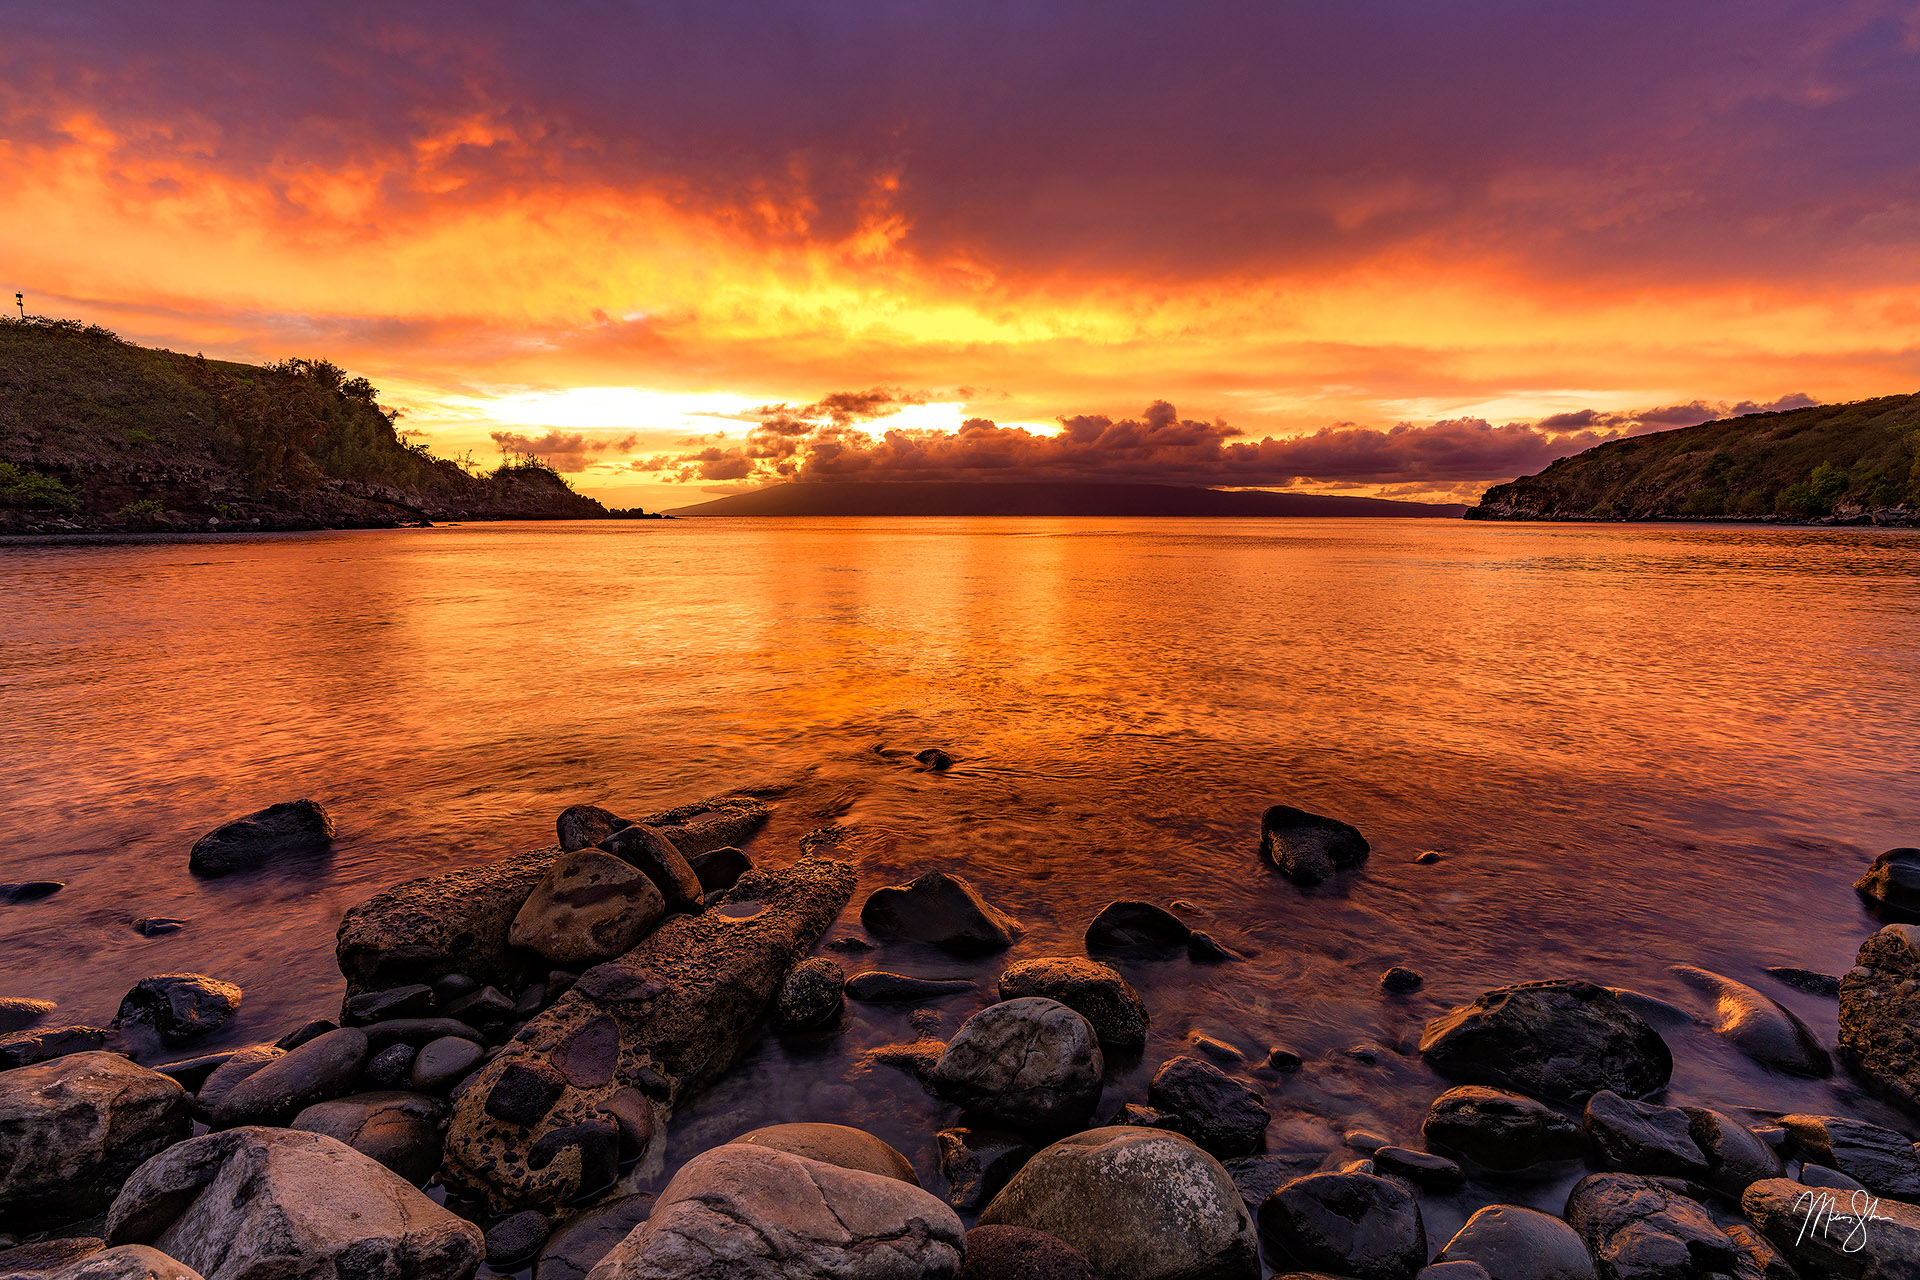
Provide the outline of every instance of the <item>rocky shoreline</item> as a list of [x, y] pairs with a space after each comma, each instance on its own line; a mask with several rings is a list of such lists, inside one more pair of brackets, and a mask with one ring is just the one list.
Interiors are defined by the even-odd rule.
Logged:
[[[870, 1132], [798, 1116], [667, 1163], [676, 1112], [727, 1074], [764, 1032], [836, 1036], [848, 1000], [918, 1008], [973, 984], [879, 968], [848, 977], [836, 951], [994, 957], [1025, 931], [960, 876], [939, 868], [870, 894], [847, 923], [857, 877], [833, 827], [808, 833], [797, 850], [746, 852], [770, 813], [764, 798], [736, 793], [629, 820], [589, 805], [560, 814], [553, 847], [388, 887], [345, 912], [335, 946], [346, 989], [338, 1016], [291, 1028], [275, 1042], [195, 1055], [193, 1045], [231, 1019], [246, 993], [214, 974], [159, 974], [138, 981], [108, 1027], [61, 1024], [51, 1003], [0, 994], [0, 1276], [233, 1280], [296, 1276], [637, 1280], [799, 1277], [844, 1280], [1258, 1280], [1264, 1273], [1338, 1280], [1767, 1280], [1920, 1277], [1920, 1151], [1912, 1135], [1854, 1117], [1667, 1096], [1677, 1064], [1662, 1029], [1696, 1016], [1642, 993], [1565, 976], [1495, 988], [1426, 1022], [1407, 1064], [1440, 1082], [1418, 1135], [1348, 1131], [1343, 1152], [1293, 1150], [1284, 1139], [1284, 1081], [1302, 1062], [1282, 1045], [1256, 1063], [1203, 1037], [1153, 1071], [1142, 1097], [1102, 1100], [1110, 1063], [1142, 1052], [1154, 1014], [1117, 966], [1182, 955], [1231, 984], [1238, 953], [1155, 902], [1114, 901], [1087, 923], [1084, 950], [1006, 964], [996, 995], [948, 1038], [865, 1046], [868, 1063], [904, 1072], [945, 1108], [936, 1178]], [[1839, 1002], [1835, 1045], [1759, 990], [1704, 969], [1675, 967], [1721, 1039], [1772, 1074], [1817, 1079], [1842, 1071], [1908, 1116], [1920, 1116], [1920, 926], [1920, 849], [1886, 852], [1856, 887], [1889, 923], [1866, 939], [1847, 975], [1777, 970], [1778, 980]], [[335, 829], [322, 805], [295, 800], [218, 827], [188, 853], [194, 874], [215, 877], [326, 849]], [[1271, 873], [1303, 887], [1357, 876], [1373, 851], [1360, 830], [1334, 819], [1279, 805], [1265, 813], [1257, 855]], [[1470, 1186], [1512, 1195], [1575, 1177], [1560, 1214], [1485, 1196], [1449, 1240], [1429, 1239], [1428, 1216]], [[62, 888], [52, 881], [0, 886], [0, 900], [26, 908]], [[1385, 993], [1416, 991], [1424, 975], [1396, 966], [1380, 976]]]

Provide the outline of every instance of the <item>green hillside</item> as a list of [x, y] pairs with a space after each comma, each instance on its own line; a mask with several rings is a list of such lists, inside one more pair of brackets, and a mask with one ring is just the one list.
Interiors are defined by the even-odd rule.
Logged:
[[1775, 519], [1804, 522], [1920, 524], [1920, 394], [1744, 416], [1606, 443], [1553, 463], [1539, 474], [1490, 488], [1466, 518], [1521, 520], [1623, 519]]
[[376, 388], [325, 360], [291, 360], [267, 366], [252, 366], [138, 347], [96, 326], [32, 317], [0, 320], [0, 531], [271, 529], [389, 526], [433, 519], [592, 518], [608, 514], [600, 504], [573, 492], [555, 472], [535, 461], [520, 461], [483, 474], [434, 456], [398, 434], [396, 413], [379, 405]]

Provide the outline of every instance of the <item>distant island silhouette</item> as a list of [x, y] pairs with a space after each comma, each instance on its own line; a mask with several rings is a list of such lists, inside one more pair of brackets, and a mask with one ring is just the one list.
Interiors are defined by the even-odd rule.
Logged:
[[1422, 503], [1372, 498], [1150, 484], [1014, 482], [796, 482], [767, 487], [668, 511], [675, 517], [928, 516], [1263, 517], [1281, 516], [1458, 518], [1466, 509], [1464, 505]]

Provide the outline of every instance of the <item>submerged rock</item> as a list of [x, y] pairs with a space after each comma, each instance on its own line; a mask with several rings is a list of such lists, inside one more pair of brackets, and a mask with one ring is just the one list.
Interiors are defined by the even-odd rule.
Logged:
[[1920, 1110], [1920, 1043], [1913, 1030], [1920, 1025], [1920, 927], [1910, 924], [1888, 924], [1869, 937], [1860, 949], [1856, 967], [1843, 977], [1839, 997], [1839, 1039], [1842, 1053], [1878, 1088], [1910, 1109]]
[[652, 878], [611, 853], [588, 849], [565, 854], [555, 860], [515, 915], [509, 930], [510, 945], [534, 950], [553, 965], [587, 966], [609, 960], [631, 949], [664, 918], [668, 906]]
[[1600, 1166], [1621, 1171], [1704, 1180], [1708, 1171], [1706, 1156], [1693, 1139], [1689, 1115], [1680, 1108], [1637, 1102], [1603, 1089], [1588, 1100], [1582, 1122]]
[[1184, 1134], [1213, 1155], [1224, 1158], [1248, 1155], [1261, 1147], [1271, 1115], [1260, 1094], [1212, 1064], [1192, 1057], [1180, 1056], [1165, 1062], [1150, 1080], [1148, 1094], [1150, 1104], [1163, 1114], [1159, 1126]]
[[200, 974], [187, 973], [158, 975], [142, 979], [123, 999], [113, 1023], [115, 1028], [136, 1025], [152, 1028], [167, 1045], [178, 1045], [219, 1028], [239, 1007], [243, 990], [237, 985]]
[[[588, 1188], [585, 1148], [566, 1136], [582, 1125], [611, 1124], [637, 1142], [635, 1109], [666, 1111], [719, 1077], [744, 1051], [791, 967], [810, 950], [850, 896], [855, 876], [846, 863], [809, 857], [782, 871], [757, 869], [742, 880], [721, 906], [699, 915], [672, 917], [624, 957], [590, 969], [551, 1007], [531, 1020], [505, 1052], [479, 1069], [457, 1099], [448, 1135], [445, 1179], [502, 1211], [564, 1204]], [[537, 1062], [549, 1063], [567, 1082], [554, 1104], [531, 1126], [488, 1115], [486, 1099], [507, 1070]], [[553, 1153], [535, 1166], [535, 1149], [545, 1140]]]
[[853, 1000], [868, 1003], [892, 1003], [919, 1002], [974, 990], [976, 984], [964, 979], [929, 979], [876, 970], [861, 973], [847, 980], [845, 986], [846, 995]]
[[1435, 1263], [1466, 1261], [1478, 1263], [1493, 1280], [1597, 1280], [1594, 1264], [1580, 1235], [1564, 1221], [1549, 1214], [1515, 1205], [1489, 1205], [1475, 1212], [1434, 1258]]
[[556, 821], [556, 831], [561, 852], [572, 852], [598, 845], [609, 836], [631, 824], [607, 810], [593, 805], [574, 805], [562, 811]]
[[439, 1166], [441, 1154], [440, 1124], [446, 1113], [446, 1103], [437, 1099], [402, 1090], [358, 1094], [305, 1107], [294, 1119], [289, 1128], [324, 1134], [371, 1158], [416, 1186], [425, 1182]]
[[1760, 1063], [1793, 1074], [1817, 1078], [1831, 1075], [1832, 1065], [1828, 1053], [1800, 1019], [1784, 1007], [1750, 987], [1710, 971], [1680, 964], [1670, 970], [1691, 988], [1715, 1000], [1715, 1015], [1710, 1024], [1716, 1032]]
[[1904, 847], [1889, 850], [1880, 855], [1854, 887], [1862, 896], [1902, 911], [1920, 912], [1920, 849]]
[[1025, 931], [1015, 919], [989, 904], [967, 880], [944, 872], [927, 872], [906, 884], [879, 889], [869, 896], [860, 913], [863, 926], [876, 935], [907, 938], [936, 945], [964, 955], [1005, 949]]
[[1231, 1178], [1219, 1163], [1182, 1135], [1155, 1129], [1109, 1127], [1079, 1133], [1049, 1145], [1027, 1162], [980, 1216], [980, 1226], [1007, 1225], [1024, 1227], [1058, 1237], [1086, 1257], [1102, 1280], [1258, 1280], [1258, 1250], [1252, 1218]]
[[1370, 853], [1370, 845], [1355, 827], [1340, 821], [1287, 806], [1273, 806], [1262, 817], [1262, 855], [1298, 885], [1319, 884], [1340, 870], [1360, 864]]
[[848, 1126], [822, 1123], [788, 1123], [756, 1129], [731, 1140], [735, 1143], [769, 1148], [828, 1164], [875, 1174], [920, 1186], [919, 1181], [911, 1163], [895, 1148], [866, 1131]]
[[191, 871], [208, 877], [258, 867], [282, 857], [309, 856], [329, 850], [335, 831], [333, 820], [325, 807], [315, 801], [305, 799], [275, 804], [217, 828], [197, 841], [190, 852], [189, 866]]
[[1805, 1160], [1842, 1172], [1876, 1193], [1911, 1202], [1920, 1202], [1920, 1151], [1907, 1136], [1876, 1125], [1844, 1117], [1792, 1114], [1779, 1118], [1795, 1148]]
[[0, 882], [0, 903], [17, 904], [42, 899], [60, 891], [65, 887], [65, 882], [52, 881]]
[[1125, 955], [1156, 956], [1186, 946], [1192, 932], [1189, 926], [1164, 908], [1143, 901], [1121, 900], [1107, 904], [1086, 930], [1085, 943], [1090, 951], [1102, 951]]
[[1104, 1046], [1135, 1050], [1145, 1046], [1150, 1018], [1146, 1006], [1136, 990], [1115, 969], [1086, 958], [1070, 956], [1043, 956], [1020, 962], [1003, 971], [998, 981], [998, 992], [1003, 1001], [1035, 995], [1059, 1001], [1088, 1020]]
[[337, 1140], [315, 1133], [251, 1127], [206, 1135], [173, 1146], [143, 1165], [122, 1189], [107, 1216], [106, 1237], [111, 1244], [150, 1244], [214, 1280], [280, 1276], [404, 1276], [411, 1280], [468, 1280], [482, 1257], [482, 1231], [434, 1203], [395, 1173]]
[[973, 1114], [1018, 1128], [1057, 1133], [1085, 1123], [1100, 1095], [1105, 1064], [1096, 1036], [1088, 1021], [1061, 1003], [1037, 997], [1025, 997], [992, 1005], [970, 1017], [951, 1040], [934, 1069], [931, 1086], [935, 1094]]
[[1786, 985], [1807, 993], [1832, 998], [1837, 997], [1841, 981], [1837, 976], [1803, 968], [1784, 966], [1771, 966], [1766, 969], [1767, 973]]
[[1369, 1174], [1335, 1172], [1314, 1174], [1292, 1180], [1276, 1189], [1260, 1207], [1259, 1233], [1285, 1257], [1300, 1267], [1334, 1272], [1360, 1280], [1409, 1280], [1427, 1259], [1426, 1233], [1418, 1203], [1408, 1190], [1396, 1182]]
[[797, 964], [783, 981], [775, 1001], [773, 1020], [775, 1027], [789, 1031], [813, 1029], [830, 1024], [839, 1017], [844, 1007], [846, 980], [844, 970], [838, 962], [826, 957], [814, 957]]
[[964, 1230], [953, 1210], [925, 1191], [897, 1178], [832, 1165], [768, 1147], [728, 1143], [689, 1160], [660, 1195], [647, 1220], [594, 1266], [590, 1280], [902, 1280], [953, 1280], [964, 1252]]
[[0, 1223], [0, 1228], [40, 1230], [79, 1219], [105, 1208], [131, 1172], [157, 1152], [187, 1137], [191, 1124], [188, 1096], [177, 1082], [110, 1052], [81, 1052], [0, 1073]]
[[1752, 1183], [1741, 1196], [1741, 1209], [1762, 1235], [1798, 1268], [1803, 1276], [1820, 1280], [1909, 1280], [1920, 1273], [1920, 1206], [1853, 1193], [1825, 1190], [1780, 1177]]
[[702, 908], [705, 891], [687, 859], [662, 833], [645, 824], [635, 824], [622, 829], [601, 842], [599, 847], [643, 874], [654, 884], [663, 900], [667, 911], [697, 912]]
[[1641, 1097], [1664, 1086], [1672, 1073], [1672, 1055], [1660, 1035], [1605, 988], [1579, 980], [1559, 980], [1498, 987], [1428, 1023], [1418, 1050], [1435, 1069], [1456, 1080], [1505, 1086], [1556, 1101], [1581, 1101], [1604, 1088], [1627, 1097]]
[[1583, 1238], [1603, 1280], [1704, 1280], [1734, 1270], [1739, 1251], [1701, 1204], [1654, 1179], [1632, 1174], [1605, 1173], [1585, 1177], [1571, 1190], [1565, 1213], [1569, 1225]]

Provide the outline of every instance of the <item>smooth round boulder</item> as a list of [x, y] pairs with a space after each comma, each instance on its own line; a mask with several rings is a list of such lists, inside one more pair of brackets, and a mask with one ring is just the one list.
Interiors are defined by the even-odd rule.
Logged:
[[1146, 1042], [1150, 1018], [1143, 1000], [1129, 982], [1111, 967], [1081, 956], [1046, 956], [1020, 961], [1001, 973], [997, 986], [1002, 1001], [1037, 995], [1058, 1001], [1086, 1018], [1105, 1047], [1132, 1050], [1142, 1048]]
[[1605, 1169], [1704, 1180], [1707, 1173], [1707, 1159], [1692, 1138], [1690, 1118], [1681, 1108], [1638, 1102], [1603, 1089], [1588, 1100], [1582, 1120], [1597, 1162]]
[[1665, 1086], [1672, 1073], [1672, 1055], [1660, 1034], [1604, 987], [1578, 980], [1551, 980], [1493, 989], [1427, 1024], [1418, 1050], [1439, 1073], [1466, 1083], [1489, 1084], [1514, 1089], [1531, 1096], [1563, 1102], [1580, 1102], [1603, 1089], [1637, 1099]]
[[977, 1227], [966, 1235], [966, 1255], [957, 1280], [1100, 1280], [1089, 1261], [1082, 1254], [1054, 1236], [1022, 1227], [1001, 1225]]
[[243, 995], [241, 987], [200, 973], [161, 974], [142, 979], [122, 1000], [113, 1027], [145, 1026], [158, 1033], [166, 1044], [176, 1046], [217, 1029], [238, 1009]]
[[1417, 1201], [1402, 1184], [1364, 1172], [1327, 1172], [1295, 1178], [1276, 1188], [1261, 1205], [1258, 1218], [1260, 1235], [1284, 1257], [1303, 1268], [1321, 1269], [1364, 1280], [1407, 1280], [1426, 1260], [1426, 1233]]
[[1120, 1126], [1089, 1130], [1054, 1142], [1029, 1160], [980, 1215], [980, 1226], [1009, 1225], [1029, 1228], [1059, 1238], [1085, 1256], [1102, 1280], [1258, 1280], [1258, 1247], [1252, 1218], [1233, 1181], [1220, 1163], [1182, 1135], [1163, 1130]]
[[919, 1181], [911, 1163], [895, 1148], [864, 1130], [837, 1124], [801, 1122], [762, 1127], [730, 1140], [734, 1143], [765, 1147], [848, 1169], [860, 1170], [920, 1186]]
[[1433, 1153], [1394, 1146], [1387, 1146], [1376, 1149], [1371, 1156], [1377, 1173], [1398, 1178], [1423, 1188], [1439, 1190], [1457, 1187], [1465, 1180], [1465, 1173], [1457, 1162]]
[[692, 856], [688, 860], [704, 892], [708, 894], [723, 892], [733, 887], [754, 865], [750, 856], [740, 849], [728, 846]]
[[1704, 1156], [1707, 1164], [1706, 1184], [1735, 1199], [1753, 1182], [1782, 1177], [1784, 1167], [1780, 1155], [1748, 1127], [1732, 1116], [1708, 1108], [1686, 1107], [1691, 1137]]
[[1105, 1066], [1097, 1036], [1085, 1018], [1058, 1002], [1035, 996], [995, 1004], [971, 1016], [949, 1042], [932, 1071], [932, 1092], [971, 1113], [1009, 1126], [1057, 1133], [1085, 1123], [1099, 1099]]
[[[612, 854], [589, 848], [557, 858], [517, 912], [510, 927], [509, 941], [512, 946], [533, 950], [553, 965], [586, 967], [617, 957], [638, 944], [663, 918], [668, 906], [652, 879]], [[478, 993], [461, 998], [472, 1001]]]
[[369, 1060], [363, 1074], [364, 1082], [381, 1090], [403, 1090], [410, 1081], [417, 1050], [403, 1043], [391, 1045], [374, 1054]]
[[557, 1225], [541, 1250], [535, 1272], [535, 1280], [586, 1280], [595, 1265], [650, 1215], [656, 1197], [649, 1193], [636, 1193], [600, 1202]]
[[189, 867], [196, 874], [212, 877], [257, 867], [284, 857], [310, 856], [328, 851], [335, 833], [334, 822], [325, 807], [309, 798], [275, 804], [225, 824], [200, 838], [190, 850]]
[[790, 1031], [810, 1030], [828, 1025], [839, 1017], [844, 1007], [846, 978], [844, 970], [838, 962], [828, 957], [814, 957], [802, 961], [789, 972], [775, 998], [772, 1023], [780, 1030]]
[[484, 1053], [483, 1047], [471, 1039], [454, 1036], [443, 1036], [430, 1041], [422, 1047], [412, 1061], [409, 1077], [413, 1090], [435, 1094], [444, 1093], [473, 1072], [479, 1065]]
[[1340, 870], [1356, 866], [1368, 856], [1371, 847], [1358, 830], [1347, 823], [1288, 806], [1273, 806], [1262, 817], [1262, 855], [1297, 885], [1315, 885], [1324, 881]]
[[598, 845], [606, 838], [632, 824], [603, 808], [591, 805], [573, 805], [562, 811], [556, 821], [556, 832], [562, 852], [568, 853]]
[[1474, 1213], [1433, 1259], [1436, 1264], [1458, 1261], [1477, 1262], [1493, 1280], [1596, 1280], [1595, 1266], [1580, 1235], [1560, 1218], [1516, 1205], [1488, 1205]]
[[549, 1225], [546, 1215], [539, 1211], [528, 1209], [508, 1216], [494, 1223], [485, 1233], [485, 1257], [489, 1266], [502, 1271], [516, 1270], [531, 1261], [548, 1239]]
[[[1783, 1177], [1753, 1182], [1740, 1196], [1740, 1208], [1768, 1243], [1784, 1255], [1806, 1280], [1905, 1280], [1920, 1275], [1920, 1206], [1867, 1196], [1857, 1202], [1848, 1192], [1826, 1192]], [[1865, 1222], [1855, 1215], [1872, 1214]]]
[[1163, 1114], [1159, 1125], [1180, 1132], [1217, 1157], [1226, 1158], [1250, 1154], [1261, 1146], [1271, 1115], [1260, 1094], [1211, 1063], [1185, 1055], [1168, 1060], [1156, 1072], [1149, 1084], [1148, 1103]]
[[1761, 1064], [1790, 1074], [1822, 1079], [1832, 1073], [1832, 1059], [1813, 1032], [1791, 1011], [1755, 989], [1724, 976], [1692, 966], [1675, 965], [1670, 970], [1690, 987], [1714, 1000], [1714, 1009], [1709, 1022], [1717, 1033]]
[[882, 937], [900, 937], [928, 943], [958, 954], [974, 954], [1002, 950], [1025, 933], [1017, 920], [989, 904], [966, 879], [936, 870], [923, 874], [906, 884], [879, 889], [869, 896], [861, 910], [861, 923], [871, 932]]
[[1429, 1147], [1466, 1160], [1488, 1171], [1514, 1172], [1540, 1165], [1582, 1159], [1587, 1152], [1587, 1142], [1579, 1123], [1530, 1098], [1507, 1091], [1480, 1086], [1464, 1086], [1447, 1091], [1434, 1101], [1421, 1129]]
[[221, 1130], [246, 1125], [283, 1126], [308, 1105], [354, 1092], [371, 1048], [366, 1033], [357, 1028], [340, 1028], [310, 1040], [291, 1051], [263, 1062], [206, 1108], [210, 1129]]
[[188, 1136], [191, 1125], [188, 1095], [177, 1082], [112, 1053], [94, 1051], [71, 1054], [0, 1073], [0, 1226], [0, 1230], [40, 1230], [82, 1218], [104, 1209], [129, 1175], [149, 1157]]
[[615, 832], [600, 843], [599, 848], [627, 863], [650, 879], [656, 885], [668, 912], [698, 912], [703, 908], [704, 892], [698, 877], [687, 860], [667, 836], [651, 826], [634, 824]]
[[1145, 958], [1161, 957], [1186, 947], [1192, 932], [1190, 926], [1168, 911], [1154, 904], [1136, 900], [1117, 900], [1105, 906], [1090, 924], [1085, 935], [1087, 950]]
[[1565, 1210], [1566, 1221], [1581, 1236], [1605, 1280], [1690, 1280], [1696, 1276], [1733, 1272], [1739, 1256], [1733, 1241], [1714, 1223], [1705, 1206], [1655, 1179], [1624, 1173], [1604, 1173], [1583, 1178], [1571, 1191]]
[[1920, 913], [1920, 848], [1904, 847], [1888, 850], [1880, 855], [1855, 886], [1857, 892], [1872, 901], [1906, 912]]
[[324, 1101], [304, 1108], [289, 1125], [292, 1129], [325, 1134], [366, 1155], [416, 1185], [424, 1184], [437, 1168], [441, 1158], [441, 1133], [447, 1105], [441, 1100], [405, 1091], [383, 1091]]

